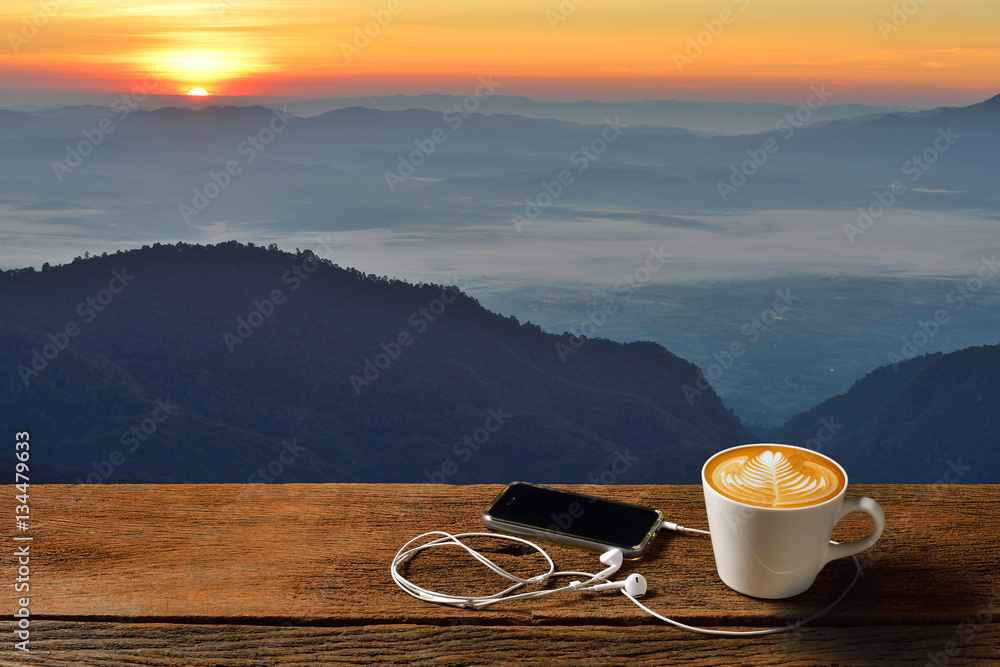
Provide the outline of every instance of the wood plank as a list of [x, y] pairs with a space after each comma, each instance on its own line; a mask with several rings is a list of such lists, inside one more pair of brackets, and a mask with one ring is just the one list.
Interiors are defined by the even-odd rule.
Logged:
[[[651, 619], [637, 624], [559, 627], [488, 627], [458, 624], [441, 626], [392, 624], [328, 627], [51, 622], [34, 623], [30, 657], [13, 655], [6, 645], [0, 652], [0, 666], [45, 665], [55, 667], [185, 666], [296, 667], [322, 665], [491, 665], [506, 664], [575, 667], [614, 665], [683, 665], [694, 667], [713, 665], [831, 665], [868, 667], [879, 664], [922, 666], [926, 664], [977, 665], [1000, 662], [1000, 626], [994, 623], [970, 634], [958, 634], [956, 625], [835, 628], [804, 628], [799, 632], [755, 638], [720, 638], [695, 635], [659, 625]], [[11, 622], [4, 621], [0, 633], [10, 637]]]
[[[378, 622], [439, 624], [453, 622], [496, 625], [588, 624], [640, 618], [642, 613], [617, 594], [565, 595], [468, 611], [420, 602], [404, 594], [391, 581], [387, 568], [395, 551], [407, 540], [426, 530], [483, 531], [479, 516], [501, 485], [260, 485], [53, 485], [32, 487], [32, 612], [38, 619], [196, 622], [368, 624]], [[880, 543], [863, 557], [866, 572], [856, 588], [823, 623], [834, 626], [953, 624], [983, 608], [998, 590], [997, 505], [1000, 489], [997, 485], [946, 486], [852, 485], [849, 495], [871, 495], [886, 511], [887, 529]], [[786, 601], [759, 601], [730, 591], [717, 578], [708, 537], [670, 534], [659, 537], [645, 558], [625, 565], [620, 576], [640, 570], [651, 583], [646, 602], [664, 613], [697, 624], [769, 626], [796, 622], [836, 597], [853, 575], [854, 567], [848, 559], [828, 565], [810, 591]], [[660, 507], [669, 518], [691, 527], [706, 527], [700, 486], [579, 486], [567, 488]], [[421, 558], [409, 571], [413, 578], [440, 590], [480, 592], [502, 588], [481, 566], [465, 567], [465, 560]], [[594, 554], [553, 546], [549, 550], [561, 569], [600, 570]], [[847, 540], [867, 532], [866, 517], [849, 517], [835, 535]], [[12, 582], [17, 564], [4, 557], [0, 577]], [[527, 566], [535, 556], [501, 555], [506, 561]]]

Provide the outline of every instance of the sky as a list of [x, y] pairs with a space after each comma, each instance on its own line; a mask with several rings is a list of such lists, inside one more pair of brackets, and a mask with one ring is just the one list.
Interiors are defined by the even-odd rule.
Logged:
[[432, 93], [471, 94], [479, 77], [492, 75], [504, 82], [503, 94], [546, 99], [663, 99], [798, 102], [811, 85], [824, 84], [839, 91], [838, 103], [896, 104], [927, 107], [967, 105], [990, 97], [1000, 90], [1000, 3], [984, 0], [839, 0], [824, 2], [789, 0], [515, 0], [476, 2], [468, 0], [215, 0], [211, 1], [5, 0], [0, 7], [0, 94], [13, 101], [129, 91], [155, 73], [162, 94], [183, 94], [200, 87], [211, 95], [303, 98]]

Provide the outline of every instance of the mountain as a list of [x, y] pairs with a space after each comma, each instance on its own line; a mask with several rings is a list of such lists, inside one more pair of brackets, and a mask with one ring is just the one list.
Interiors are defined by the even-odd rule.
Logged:
[[1000, 371], [1000, 345], [972, 347], [947, 354], [940, 353], [925, 355], [879, 368], [856, 382], [846, 393], [834, 397], [793, 418], [774, 434], [775, 441], [817, 448], [844, 465], [852, 482], [903, 483], [996, 483], [1000, 478]]
[[19, 111], [0, 109], [0, 139], [5, 139], [11, 137], [29, 136], [34, 133], [43, 132], [53, 125], [40, 117]]
[[[258, 106], [118, 112], [111, 109], [99, 120], [94, 106], [41, 115], [9, 111], [0, 113], [0, 186], [10, 192], [0, 206], [36, 205], [31, 214], [14, 217], [16, 224], [58, 226], [86, 235], [133, 230], [141, 218], [143, 235], [200, 242], [219, 240], [218, 228], [247, 223], [279, 234], [425, 225], [452, 231], [488, 225], [511, 231], [511, 217], [563, 172], [574, 180], [544, 211], [546, 218], [619, 220], [622, 215], [683, 215], [782, 210], [831, 210], [852, 212], [871, 203], [897, 179], [907, 191], [894, 199], [893, 208], [996, 215], [1000, 211], [994, 162], [1000, 143], [996, 128], [1000, 110], [995, 99], [968, 107], [874, 116], [866, 120], [835, 120], [797, 128], [786, 124], [761, 134], [707, 137], [639, 124], [617, 117], [591, 124], [501, 114], [451, 113], [418, 109], [387, 111], [350, 106], [305, 118]], [[74, 202], [94, 213], [45, 217], [36, 206], [50, 200]], [[195, 215], [182, 214], [205, 189], [215, 194]], [[213, 174], [225, 184], [215, 193]], [[776, 113], [768, 126], [772, 128], [784, 117]], [[730, 232], [724, 225], [706, 233]]]
[[2, 394], [1, 429], [30, 432], [32, 482], [166, 481], [185, 482], [401, 482], [498, 483], [521, 479], [552, 482], [698, 483], [700, 465], [714, 451], [753, 439], [710, 389], [689, 404], [682, 387], [699, 383], [698, 368], [652, 343], [627, 343], [545, 334], [537, 326], [494, 314], [455, 288], [400, 282], [341, 268], [313, 254], [229, 242], [215, 245], [160, 245], [77, 260], [65, 265], [0, 273], [0, 330]]
[[[629, 101], [542, 101], [523, 97], [489, 93], [488, 87], [480, 86], [480, 98], [457, 95], [400, 95], [298, 100], [264, 104], [285, 109], [299, 116], [315, 116], [336, 109], [355, 106], [391, 111], [425, 109], [441, 111], [461, 105], [481, 114], [503, 114], [542, 119], [550, 118], [584, 124], [601, 124], [609, 117], [620, 116], [622, 121], [630, 125], [644, 124], [682, 131], [722, 134], [743, 134], [765, 131], [772, 128], [776, 120], [796, 111], [799, 106], [782, 104], [667, 100]], [[837, 104], [833, 95], [834, 102], [812, 111], [808, 122], [821, 122], [867, 115], [914, 111], [913, 107], [880, 107], [857, 104]], [[808, 101], [811, 90], [803, 93], [803, 103]]]
[[[777, 118], [796, 112], [799, 103], [789, 104], [666, 100], [626, 101], [543, 101], [520, 96], [502, 95], [503, 81], [492, 83], [485, 77], [470, 86], [469, 95], [399, 95], [317, 99], [265, 98], [214, 95], [207, 99], [197, 100], [185, 95], [150, 94], [140, 101], [129, 100], [129, 105], [149, 111], [167, 107], [204, 108], [210, 106], [236, 107], [258, 105], [285, 110], [299, 117], [317, 116], [336, 109], [360, 107], [390, 111], [425, 109], [440, 113], [457, 105], [465, 105], [469, 111], [485, 114], [504, 114], [543, 119], [548, 118], [586, 124], [602, 124], [606, 118], [618, 115], [629, 125], [646, 124], [665, 130], [729, 134], [761, 132], [770, 129]], [[917, 111], [917, 107], [893, 106], [882, 107], [857, 104], [838, 104], [834, 95], [834, 102], [813, 111], [809, 123], [887, 113]], [[32, 105], [6, 105], [6, 109], [29, 112], [38, 117], [57, 118], [89, 114], [102, 108], [95, 103], [72, 106]], [[811, 91], [804, 90], [801, 103], [807, 103]], [[95, 102], [106, 99], [106, 95], [96, 95], [91, 98]]]

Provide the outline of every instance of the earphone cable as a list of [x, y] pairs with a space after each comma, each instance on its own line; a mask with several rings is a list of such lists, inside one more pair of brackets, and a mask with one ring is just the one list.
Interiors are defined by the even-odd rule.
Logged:
[[[453, 534], [442, 531], [431, 531], [411, 539], [398, 551], [391, 564], [390, 571], [394, 582], [406, 592], [417, 599], [467, 608], [479, 608], [502, 601], [511, 601], [538, 597], [568, 590], [584, 590], [588, 586], [607, 580], [602, 576], [590, 573], [573, 571], [555, 571], [555, 564], [545, 550], [530, 541], [514, 536], [492, 533], [476, 532]], [[412, 583], [398, 572], [399, 566], [423, 550], [450, 545], [462, 548], [477, 560], [502, 577], [515, 582], [512, 586], [493, 594], [484, 596], [458, 596], [430, 590]], [[505, 570], [487, 557], [460, 540], [467, 537], [480, 537], [516, 541], [532, 548], [544, 557], [549, 567], [545, 573], [528, 578], [519, 577]], [[528, 592], [510, 595], [514, 591], [529, 584], [541, 584], [551, 578], [562, 576], [587, 577], [586, 582], [575, 581], [568, 585], [559, 588]], [[441, 536], [429, 542], [410, 548], [414, 542], [433, 535]]]
[[[499, 602], [533, 598], [570, 590], [585, 591], [597, 582], [607, 582], [606, 578], [599, 574], [570, 571], [556, 571], [554, 562], [543, 548], [523, 538], [504, 534], [477, 532], [451, 534], [444, 531], [432, 531], [413, 538], [401, 547], [392, 561], [390, 570], [393, 581], [408, 594], [421, 600], [467, 608], [480, 608]], [[502, 591], [486, 596], [461, 596], [442, 593], [423, 588], [407, 580], [398, 570], [399, 566], [421, 551], [441, 546], [458, 546], [494, 572], [515, 583]], [[485, 556], [460, 540], [466, 537], [480, 537], [514, 541], [530, 547], [544, 557], [549, 567], [545, 573], [528, 578], [519, 577], [507, 571]], [[860, 578], [862, 571], [860, 562], [855, 554], [853, 559], [857, 569], [855, 576], [848, 586], [832, 603], [809, 617], [783, 627], [744, 631], [730, 631], [690, 626], [657, 613], [642, 603], [625, 586], [621, 587], [621, 593], [648, 614], [676, 627], [698, 633], [725, 636], [755, 636], [778, 633], [796, 629], [826, 614], [842, 601]], [[541, 584], [552, 577], [571, 576], [587, 577], [586, 581], [574, 581], [563, 587], [513, 594], [515, 590], [530, 584]], [[711, 534], [707, 531], [686, 528], [670, 522], [662, 522], [660, 527], [684, 533]], [[441, 537], [411, 548], [414, 542], [433, 535]], [[831, 539], [830, 544], [839, 544]]]
[[[856, 566], [856, 573], [853, 579], [846, 588], [831, 604], [809, 617], [783, 627], [779, 627], [756, 630], [742, 631], [728, 631], [690, 626], [664, 616], [654, 611], [642, 603], [627, 591], [623, 589], [621, 592], [642, 610], [663, 621], [680, 628], [704, 634], [724, 636], [756, 636], [779, 633], [797, 629], [802, 626], [825, 615], [841, 602], [853, 587], [861, 576], [862, 570], [860, 562], [856, 555], [852, 557]], [[831, 541], [834, 545], [838, 542]]]

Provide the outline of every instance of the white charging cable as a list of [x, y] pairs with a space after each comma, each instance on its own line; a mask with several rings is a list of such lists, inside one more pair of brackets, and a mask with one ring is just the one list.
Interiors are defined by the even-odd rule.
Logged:
[[661, 521], [658, 530], [666, 528], [667, 529], [682, 533], [694, 533], [710, 535], [709, 531], [698, 529], [694, 529], [681, 526], [675, 523], [665, 521]]
[[[607, 577], [617, 571], [622, 563], [622, 552], [616, 548], [601, 555], [601, 562], [609, 567], [596, 574], [572, 571], [556, 571], [554, 562], [544, 549], [536, 544], [520, 537], [495, 533], [472, 532], [453, 535], [444, 531], [431, 531], [411, 539], [397, 552], [390, 566], [391, 578], [404, 591], [417, 599], [466, 608], [481, 608], [498, 602], [532, 598], [570, 590], [583, 591], [596, 591], [618, 589], [630, 600], [645, 612], [667, 623], [686, 630], [706, 634], [725, 636], [749, 636], [779, 633], [796, 629], [826, 614], [842, 601], [859, 579], [862, 569], [857, 556], [852, 556], [857, 569], [854, 578], [840, 596], [829, 605], [813, 615], [784, 627], [745, 631], [730, 631], [690, 626], [661, 615], [637, 600], [646, 592], [646, 582], [642, 575], [632, 574], [624, 581], [608, 582]], [[421, 551], [445, 546], [459, 546], [498, 575], [516, 583], [501, 591], [487, 596], [459, 596], [432, 591], [412, 583], [399, 573], [398, 567]], [[545, 573], [527, 578], [522, 578], [507, 571], [462, 541], [465, 537], [480, 537], [518, 542], [533, 549], [544, 557], [549, 567]], [[517, 589], [530, 584], [540, 584], [551, 578], [563, 576], [587, 577], [586, 581], [573, 581], [568, 585], [558, 588], [512, 594]], [[662, 522], [660, 527], [683, 533], [693, 533], [709, 535], [709, 531], [687, 528], [671, 522]], [[431, 536], [440, 536], [423, 544], [411, 547], [412, 543]]]

